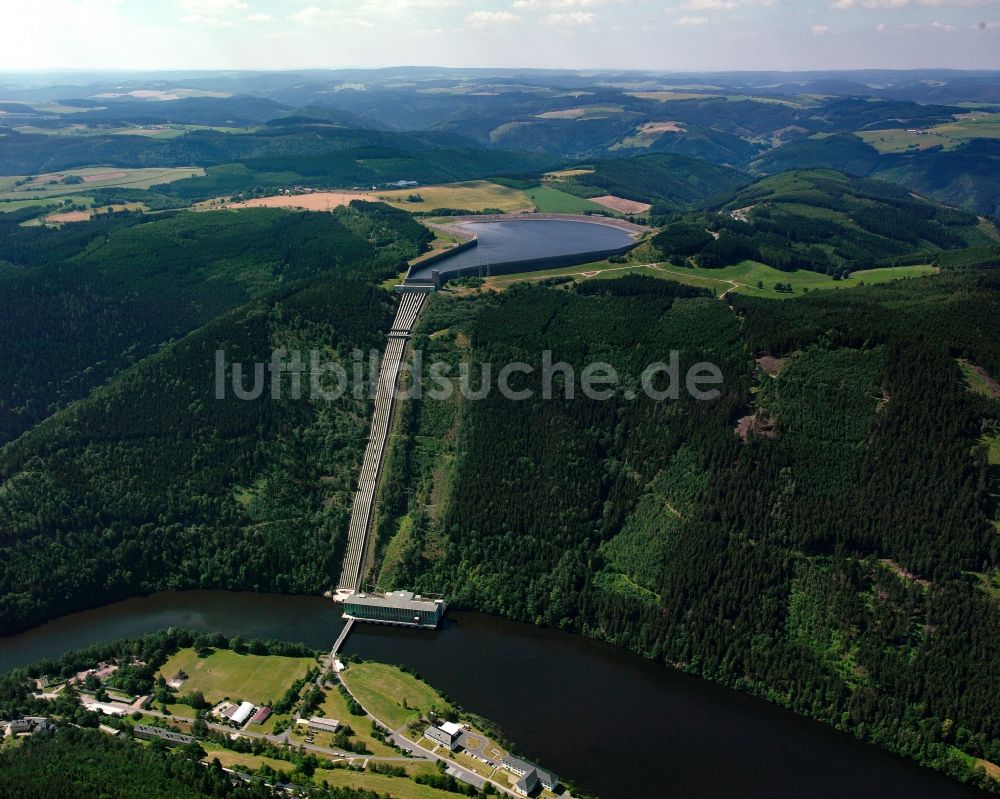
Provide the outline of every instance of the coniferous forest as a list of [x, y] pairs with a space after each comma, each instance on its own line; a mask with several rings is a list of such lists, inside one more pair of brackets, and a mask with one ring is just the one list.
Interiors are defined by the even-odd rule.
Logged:
[[623, 389], [609, 401], [504, 400], [416, 402], [403, 417], [379, 520], [385, 554], [379, 581], [443, 591], [459, 604], [601, 637], [675, 666], [771, 699], [897, 752], [983, 785], [989, 782], [968, 757], [995, 760], [1000, 754], [1000, 638], [997, 434], [1000, 429], [1000, 400], [970, 389], [967, 364], [1000, 367], [996, 322], [1000, 315], [1000, 283], [993, 272], [973, 272], [811, 296], [787, 303], [738, 297], [727, 304], [649, 277], [587, 282], [575, 290], [523, 286], [496, 297], [436, 300], [422, 321], [429, 345], [446, 357], [475, 364], [526, 360], [549, 348], [554, 360], [579, 365], [605, 359], [634, 387], [641, 366], [680, 349], [682, 366], [702, 360], [718, 364], [727, 379], [715, 402], [628, 400]]

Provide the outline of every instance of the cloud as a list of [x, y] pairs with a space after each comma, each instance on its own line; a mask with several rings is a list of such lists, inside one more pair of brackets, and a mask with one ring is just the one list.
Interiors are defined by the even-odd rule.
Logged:
[[186, 12], [191, 15], [203, 16], [234, 11], [242, 11], [249, 8], [248, 4], [240, 0], [179, 0], [179, 5], [182, 11]]
[[591, 12], [578, 11], [550, 14], [541, 21], [546, 25], [564, 27], [575, 27], [593, 24], [596, 20], [596, 15]]
[[832, 7], [839, 10], [860, 9], [890, 10], [904, 8], [914, 5], [930, 7], [942, 7], [965, 8], [990, 5], [996, 4], [998, 0], [833, 0]]
[[216, 17], [211, 17], [198, 14], [194, 14], [181, 17], [181, 22], [187, 25], [212, 28], [232, 27], [233, 23], [228, 20]]
[[704, 26], [710, 22], [709, 18], [702, 16], [686, 16], [678, 18], [674, 22], [675, 25], [687, 27], [693, 27]]
[[274, 21], [274, 17], [269, 14], [265, 13], [255, 13], [248, 16], [247, 18], [248, 22], [261, 23]]
[[373, 23], [367, 20], [355, 17], [344, 16], [338, 11], [334, 9], [321, 9], [315, 6], [311, 6], [302, 9], [289, 17], [290, 21], [306, 26], [316, 26], [361, 27], [374, 27]]
[[690, 11], [716, 11], [733, 10], [739, 7], [740, 3], [733, 0], [685, 0], [677, 7], [683, 10]]
[[957, 27], [953, 25], [935, 21], [928, 24], [907, 23], [899, 26], [891, 26], [884, 24], [880, 24], [876, 26], [876, 32], [882, 34], [898, 34], [928, 32], [951, 33], [957, 30]]
[[820, 36], [826, 35], [831, 33], [831, 27], [824, 25], [813, 25], [810, 30], [813, 35]]
[[541, 8], [579, 8], [599, 6], [604, 4], [606, 0], [515, 0], [512, 7], [520, 9]]
[[518, 15], [504, 11], [496, 11], [496, 12], [480, 10], [469, 14], [466, 18], [466, 22], [473, 27], [484, 27], [489, 25], [502, 24], [507, 24], [519, 21], [520, 17]]

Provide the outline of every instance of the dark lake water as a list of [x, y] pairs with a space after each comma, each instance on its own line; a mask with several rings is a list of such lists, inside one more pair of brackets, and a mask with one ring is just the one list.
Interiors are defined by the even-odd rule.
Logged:
[[529, 220], [480, 222], [461, 222], [454, 225], [478, 236], [478, 246], [462, 251], [434, 264], [412, 271], [410, 278], [430, 278], [432, 269], [439, 270], [442, 275], [460, 273], [473, 274], [482, 266], [489, 266], [491, 273], [509, 272], [512, 265], [542, 259], [553, 261], [552, 266], [596, 260], [588, 256], [627, 247], [633, 240], [627, 231], [604, 224], [571, 220]]
[[[778, 797], [916, 799], [959, 799], [983, 796], [942, 776], [765, 702], [688, 676], [600, 642], [475, 613], [450, 612], [445, 628], [435, 632], [357, 625], [344, 649], [365, 657], [410, 666], [468, 710], [491, 718], [529, 755], [605, 799], [644, 797], [680, 799], [761, 799]], [[300, 641], [317, 648], [330, 647], [342, 626], [336, 606], [322, 598], [211, 591], [164, 592], [68, 616], [17, 636], [0, 639], [0, 671], [71, 649], [175, 626], [256, 637]]]

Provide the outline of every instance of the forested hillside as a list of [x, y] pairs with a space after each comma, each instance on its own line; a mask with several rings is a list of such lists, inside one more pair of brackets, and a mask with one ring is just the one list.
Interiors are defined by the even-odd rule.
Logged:
[[733, 296], [733, 306], [649, 278], [587, 283], [575, 291], [522, 287], [498, 298], [436, 299], [421, 322], [431, 347], [473, 364], [528, 360], [544, 348], [578, 368], [594, 358], [614, 363], [633, 389], [640, 366], [680, 349], [682, 367], [704, 359], [719, 365], [727, 379], [716, 402], [627, 400], [621, 390], [609, 401], [503, 400], [419, 402], [400, 420], [400, 437], [381, 499], [382, 582], [445, 591], [454, 602], [517, 618], [587, 632], [704, 676], [756, 693], [957, 776], [985, 785], [973, 758], [1000, 759], [1000, 734], [995, 709], [1000, 701], [998, 469], [989, 449], [1000, 428], [1000, 398], [973, 390], [965, 363], [998, 374], [1000, 357], [995, 331], [1000, 312], [1000, 287], [995, 274], [978, 271], [842, 292], [821, 292], [787, 303]]
[[[327, 586], [337, 572], [357, 468], [367, 431], [368, 403], [349, 394], [334, 403], [309, 395], [283, 402], [237, 400], [229, 388], [224, 402], [215, 398], [215, 352], [223, 348], [229, 363], [247, 362], [243, 381], [249, 389], [253, 363], [268, 363], [275, 347], [301, 351], [307, 369], [310, 350], [350, 366], [353, 351], [380, 348], [394, 312], [392, 295], [372, 284], [396, 273], [407, 255], [415, 254], [427, 232], [404, 214], [382, 205], [360, 203], [333, 216], [276, 212], [183, 217], [125, 229], [96, 249], [86, 247], [84, 262], [35, 267], [38, 284], [56, 294], [50, 305], [18, 306], [28, 288], [8, 297], [28, 330], [51, 331], [54, 351], [49, 361], [25, 339], [21, 346], [56, 374], [63, 357], [78, 371], [67, 371], [64, 391], [80, 390], [105, 359], [135, 357], [177, 328], [156, 329], [155, 321], [171, 325], [209, 311], [214, 316], [249, 293], [261, 297], [226, 313], [118, 374], [84, 400], [76, 402], [0, 450], [0, 629], [10, 631], [83, 606], [159, 588], [209, 586], [312, 593]], [[87, 276], [84, 286], [96, 294], [103, 275], [116, 292], [103, 302], [124, 310], [115, 317], [81, 301], [89, 295], [73, 286], [73, 274]], [[43, 370], [18, 372], [17, 360], [4, 363], [29, 400], [52, 390]], [[181, 257], [211, 227], [216, 247], [227, 242], [226, 234], [244, 237], [240, 245], [229, 240], [228, 259], [218, 261], [211, 244]], [[145, 226], [160, 232], [141, 249], [135, 235]], [[288, 277], [289, 287], [267, 291], [272, 275]], [[61, 318], [59, 300], [78, 316]], [[105, 339], [122, 350], [100, 350]], [[194, 306], [185, 318], [181, 299]], [[309, 283], [290, 279], [312, 273]], [[257, 222], [257, 234], [242, 225]]]
[[992, 244], [990, 236], [980, 228], [976, 215], [922, 200], [901, 187], [877, 180], [852, 177], [830, 170], [796, 170], [763, 179], [739, 191], [716, 211], [691, 214], [668, 225], [650, 241], [659, 254], [677, 266], [692, 265], [715, 268], [753, 259], [782, 270], [803, 269], [837, 275], [868, 266], [934, 262], [940, 252]]
[[259, 209], [223, 214], [181, 214], [152, 217], [117, 215], [55, 229], [18, 226], [19, 215], [0, 216], [0, 337], [5, 343], [5, 357], [0, 360], [0, 443], [11, 440], [65, 404], [83, 396], [118, 371], [230, 309], [281, 286], [330, 273], [370, 281], [417, 254], [429, 234], [406, 215], [385, 206], [364, 204], [331, 214], [299, 214], [276, 210]]
[[695, 207], [703, 207], [714, 199], [723, 197], [751, 182], [749, 177], [735, 169], [716, 165], [692, 157], [664, 154], [650, 154], [628, 159], [600, 161], [569, 170], [567, 175], [554, 182], [560, 189], [582, 197], [591, 197], [609, 194], [655, 205], [654, 214]]

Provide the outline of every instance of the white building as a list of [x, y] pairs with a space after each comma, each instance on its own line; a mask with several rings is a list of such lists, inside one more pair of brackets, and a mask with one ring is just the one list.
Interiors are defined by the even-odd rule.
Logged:
[[245, 701], [243, 701], [229, 719], [238, 726], [242, 725], [248, 720], [255, 709], [255, 704]]
[[86, 709], [93, 712], [98, 712], [107, 715], [122, 717], [128, 712], [126, 708], [119, 706], [96, 701], [84, 701], [83, 704]]
[[338, 720], [324, 717], [314, 717], [307, 719], [298, 719], [297, 724], [308, 727], [311, 732], [321, 732], [334, 733], [340, 728], [340, 723]]

